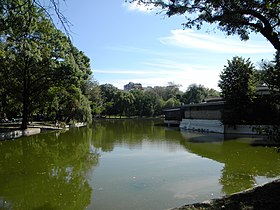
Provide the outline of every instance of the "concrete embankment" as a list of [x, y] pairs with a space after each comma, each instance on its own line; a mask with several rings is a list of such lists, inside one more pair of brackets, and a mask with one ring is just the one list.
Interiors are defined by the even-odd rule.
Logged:
[[31, 135], [38, 134], [43, 131], [52, 131], [67, 130], [70, 128], [79, 127], [83, 127], [87, 125], [88, 124], [84, 123], [79, 122], [71, 125], [67, 125], [63, 126], [64, 127], [48, 124], [50, 125], [39, 123], [33, 123], [30, 125], [29, 125], [27, 129], [23, 130], [19, 129], [19, 125], [10, 124], [6, 124], [2, 126], [4, 127], [1, 126], [0, 131], [0, 140], [6, 140], [18, 138], [23, 136], [27, 136]]
[[23, 130], [17, 129], [19, 130], [14, 129], [9, 131], [1, 132], [0, 130], [0, 140], [5, 140], [18, 138], [23, 136], [27, 136], [31, 135], [38, 134], [42, 131], [41, 130], [40, 128], [30, 128]]

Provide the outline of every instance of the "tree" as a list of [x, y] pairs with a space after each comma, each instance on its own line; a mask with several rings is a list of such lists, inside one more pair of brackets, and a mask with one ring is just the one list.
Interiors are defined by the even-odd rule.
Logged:
[[157, 116], [162, 115], [163, 104], [163, 100], [162, 99], [157, 93], [154, 88], [149, 88], [145, 90], [144, 91], [145, 95], [148, 97], [151, 103], [151, 112], [152, 116]]
[[168, 82], [168, 85], [166, 86], [155, 86], [153, 89], [159, 97], [160, 97], [164, 100], [166, 101], [170, 98], [175, 97], [175, 98], [182, 93], [180, 92], [179, 88], [181, 85], [173, 83], [174, 82]]
[[0, 33], [1, 47], [3, 55], [0, 59], [1, 69], [1, 75], [4, 79], [3, 84], [6, 92], [9, 97], [21, 102], [22, 106], [22, 112], [23, 118], [21, 128], [26, 130], [29, 115], [35, 110], [44, 106], [46, 93], [49, 89], [55, 86], [63, 86], [67, 88], [68, 84], [74, 85], [78, 88], [82, 88], [90, 73], [89, 59], [81, 52], [77, 50], [63, 33], [55, 28], [53, 24], [46, 18], [44, 13], [37, 7], [28, 3], [20, 6], [20, 10], [10, 11], [10, 14], [17, 13], [16, 19], [21, 22], [21, 27], [8, 29]]
[[117, 87], [116, 87], [111, 84], [102, 84], [104, 85], [100, 85], [101, 93], [101, 95], [103, 99], [103, 103], [104, 109], [103, 114], [108, 115], [112, 115], [116, 113], [116, 111], [115, 107], [116, 101], [115, 102], [116, 97], [115, 97], [118, 91], [119, 91]]
[[182, 105], [181, 104], [179, 100], [175, 98], [169, 98], [165, 103], [164, 108], [170, 108], [178, 106]]
[[136, 90], [133, 90], [129, 91], [133, 94], [134, 98], [134, 102], [133, 107], [134, 105], [134, 111], [135, 115], [141, 117], [145, 115], [145, 106], [147, 106], [147, 104], [145, 100], [145, 96], [144, 91], [135, 89]]
[[34, 7], [40, 8], [41, 12], [43, 12], [45, 16], [52, 20], [52, 13], [56, 14], [56, 15], [62, 26], [65, 32], [69, 35], [70, 22], [68, 20], [63, 14], [60, 9], [60, 2], [65, 2], [65, 0], [49, 0], [45, 1], [35, 0], [0, 0], [0, 33], [7, 30], [12, 29], [20, 28], [21, 26], [21, 20], [20, 22], [21, 16], [23, 11], [28, 12], [29, 12], [28, 9], [32, 10], [33, 6]]
[[112, 108], [112, 114], [117, 115], [121, 116], [125, 115], [130, 117], [134, 112], [135, 111], [133, 105], [134, 105], [134, 101], [135, 99], [133, 93], [129, 91], [129, 92], [117, 89], [114, 93], [113, 96], [112, 105], [111, 110]]
[[219, 96], [219, 92], [213, 89], [205, 88], [203, 85], [191, 84], [187, 89], [185, 93], [182, 95], [181, 102], [185, 103], [183, 104], [197, 103], [201, 103], [205, 98], [213, 96], [215, 97]]
[[[278, 52], [277, 52], [275, 56], [275, 60], [271, 62], [263, 62], [261, 68], [262, 68], [261, 73], [262, 71], [262, 82], [269, 87], [272, 92], [275, 92], [275, 90], [280, 89], [280, 51]], [[279, 102], [280, 102], [279, 98], [278, 101]]]
[[221, 89], [223, 98], [224, 98], [230, 111], [224, 116], [224, 121], [230, 121], [230, 123], [243, 123], [246, 117], [250, 115], [248, 109], [253, 102], [254, 101], [256, 89], [255, 85], [256, 81], [254, 73], [255, 69], [253, 65], [248, 58], [246, 61], [243, 57], [235, 57], [231, 60], [228, 60], [228, 66], [225, 66], [224, 70], [220, 73], [220, 80], [218, 85]]
[[68, 123], [72, 120], [82, 122], [86, 122], [90, 123], [92, 119], [91, 109], [89, 100], [87, 96], [82, 93], [81, 89], [73, 84], [66, 87], [54, 87], [49, 90], [49, 99], [44, 108], [47, 116], [53, 120], [55, 119], [61, 121]]
[[227, 35], [232, 35], [236, 34], [240, 36], [241, 40], [248, 40], [250, 32], [261, 33], [273, 46], [276, 50], [280, 51], [280, 32], [279, 27], [280, 23], [279, 14], [280, 13], [279, 0], [249, 0], [245, 1], [237, 0], [196, 0], [192, 1], [190, 0], [172, 0], [168, 1], [162, 0], [132, 0], [129, 2], [135, 2], [147, 4], [151, 4], [164, 10], [169, 17], [175, 15], [186, 15], [187, 22], [183, 24], [185, 27], [190, 28], [195, 27], [199, 30], [204, 22], [212, 24], [214, 23], [218, 24], [218, 28], [222, 31], [226, 32]]
[[92, 78], [87, 81], [85, 94], [88, 95], [89, 99], [91, 103], [91, 111], [93, 116], [100, 116], [100, 115], [105, 108], [103, 106], [103, 100], [101, 94], [101, 90], [99, 85], [97, 81]]
[[260, 102], [265, 103], [266, 107], [265, 107], [267, 111], [266, 110], [265, 116], [269, 121], [269, 126], [265, 126], [265, 127], [260, 126], [256, 129], [260, 134], [264, 134], [267, 135], [268, 139], [275, 141], [280, 141], [280, 128], [279, 124], [280, 114], [280, 106], [279, 108], [280, 100], [280, 96], [279, 92], [280, 88], [280, 51], [278, 51], [275, 56], [275, 60], [271, 62], [263, 62], [261, 68], [260, 74], [260, 78], [261, 82], [267, 86], [270, 90], [270, 94], [267, 98], [262, 98]]

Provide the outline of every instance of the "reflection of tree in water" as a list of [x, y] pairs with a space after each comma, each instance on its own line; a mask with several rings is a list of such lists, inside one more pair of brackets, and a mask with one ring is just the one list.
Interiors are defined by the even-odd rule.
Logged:
[[[280, 176], [280, 155], [274, 148], [260, 147], [256, 147], [252, 146], [248, 143], [249, 139], [243, 141], [240, 139], [213, 142], [211, 143], [203, 141], [206, 134], [189, 134], [187, 139], [181, 143], [185, 146], [185, 148], [191, 152], [224, 164], [220, 181], [222, 185], [222, 191], [226, 194], [230, 194], [253, 187], [256, 183], [256, 177], [260, 176], [268, 178], [272, 178]], [[201, 139], [198, 135], [204, 135]], [[221, 139], [218, 135], [216, 139]], [[214, 136], [210, 137], [214, 139]]]
[[[213, 134], [192, 133], [182, 132], [172, 128], [165, 128], [158, 126], [153, 126], [159, 121], [147, 120], [102, 120], [96, 122], [93, 126], [94, 133], [93, 136], [93, 143], [95, 148], [101, 148], [102, 151], [112, 151], [115, 145], [119, 145], [124, 144], [131, 148], [140, 147], [144, 141], [154, 142], [159, 144], [163, 141], [168, 142], [170, 149], [176, 149], [177, 144], [181, 144], [188, 151], [197, 155], [208, 158], [223, 164], [224, 166], [220, 180], [222, 186], [222, 190], [225, 194], [229, 194], [253, 187], [256, 182], [256, 177], [261, 176], [268, 178], [273, 178], [280, 175], [280, 153], [278, 153], [272, 148], [258, 147], [254, 147], [248, 144], [249, 140], [239, 139], [223, 141], [224, 136]], [[173, 142], [175, 146], [173, 148]]]
[[0, 143], [0, 197], [5, 207], [5, 209], [12, 205], [12, 209], [85, 209], [89, 204], [92, 190], [86, 178], [86, 173], [94, 166], [98, 164], [99, 154], [90, 148], [91, 130], [84, 131], [76, 129], [65, 133], [57, 137], [55, 133], [44, 134]]
[[161, 139], [164, 139], [165, 135], [165, 130], [161, 127], [152, 125], [163, 121], [157, 120], [122, 120], [116, 119], [118, 120], [104, 120], [96, 121], [93, 125], [94, 134], [93, 139], [93, 143], [95, 148], [100, 148], [104, 151], [113, 151], [114, 145], [119, 144], [124, 144], [131, 148], [141, 146], [143, 140], [148, 141], [153, 141]]
[[250, 174], [247, 172], [240, 172], [232, 171], [229, 169], [227, 169], [227, 165], [226, 164], [224, 168], [222, 171], [222, 175], [220, 179], [220, 183], [222, 184], [222, 191], [227, 194], [230, 194], [245, 190], [251, 188], [256, 184], [254, 175]]

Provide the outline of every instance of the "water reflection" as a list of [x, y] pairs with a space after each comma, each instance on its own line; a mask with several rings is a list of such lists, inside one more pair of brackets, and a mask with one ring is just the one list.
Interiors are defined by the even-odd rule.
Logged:
[[189, 203], [207, 200], [225, 194], [229, 194], [251, 187], [255, 184], [280, 176], [280, 154], [272, 148], [254, 147], [249, 144], [253, 139], [247, 138], [224, 139], [223, 135], [182, 132], [176, 129], [156, 125], [163, 122], [159, 120], [102, 120], [96, 122], [89, 128], [74, 129], [64, 133], [51, 133], [22, 138], [12, 141], [0, 142], [0, 209], [93, 209], [165, 209]]
[[[178, 146], [178, 139], [172, 137], [168, 137], [168, 133], [163, 126], [161, 126], [162, 120], [102, 120], [100, 121], [96, 121], [93, 125], [94, 134], [93, 139], [93, 144], [95, 148], [100, 148], [104, 152], [109, 152], [113, 150], [115, 145], [122, 145], [132, 149], [135, 148], [141, 148], [143, 142], [162, 143], [162, 142], [170, 144], [170, 149], [176, 149], [176, 146]], [[170, 131], [174, 133], [174, 130]], [[177, 131], [176, 133], [180, 135]], [[171, 147], [174, 146], [175, 148]]]
[[169, 150], [174, 152], [183, 148], [187, 151], [195, 154], [218, 162], [224, 164], [219, 181], [222, 186], [223, 193], [230, 194], [253, 187], [257, 184], [260, 177], [273, 178], [280, 176], [280, 155], [274, 148], [258, 147], [254, 147], [249, 144], [255, 140], [249, 136], [247, 137], [208, 133], [193, 133], [179, 130], [175, 128], [165, 128], [153, 125], [161, 121], [153, 121], [147, 120], [147, 122], [131, 120], [112, 120], [110, 121], [100, 121], [95, 124], [93, 129], [97, 131], [94, 138], [94, 147], [103, 149], [101, 151], [112, 151], [115, 145], [126, 145], [131, 148], [138, 148], [146, 141], [152, 142], [158, 146], [163, 142], [168, 145]]
[[[188, 141], [184, 141], [182, 144], [191, 152], [224, 164], [220, 180], [222, 185], [222, 189], [225, 194], [230, 194], [253, 187], [257, 184], [257, 178], [259, 177], [274, 178], [280, 175], [280, 155], [276, 149], [264, 147], [255, 147], [249, 144], [257, 140], [249, 137], [227, 136], [225, 137], [221, 134], [209, 134], [189, 133], [183, 131], [182, 134]], [[213, 143], [209, 143], [204, 140], [208, 138], [211, 139]]]
[[59, 135], [56, 133], [43, 134], [35, 136], [18, 139], [14, 141], [0, 142], [0, 189], [1, 205], [0, 209], [54, 209], [85, 209], [89, 204], [92, 190], [86, 178], [86, 174], [89, 169], [98, 164], [99, 154], [95, 151], [90, 150], [90, 146], [91, 132], [82, 132], [78, 131], [66, 133]]

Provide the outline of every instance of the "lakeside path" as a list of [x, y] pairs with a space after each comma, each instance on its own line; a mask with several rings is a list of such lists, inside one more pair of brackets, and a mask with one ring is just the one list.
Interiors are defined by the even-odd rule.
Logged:
[[10, 123], [0, 124], [0, 140], [6, 140], [18, 138], [24, 136], [26, 136], [38, 134], [43, 131], [52, 131], [67, 130], [70, 128], [75, 128], [84, 127], [88, 124], [80, 122], [70, 125], [61, 126], [57, 126], [54, 124], [45, 124], [41, 122], [34, 122], [34, 123], [29, 124], [27, 129], [23, 130], [19, 128], [21, 124], [15, 123]]
[[280, 179], [268, 183], [260, 186], [258, 186], [253, 188], [242, 192], [223, 197], [219, 199], [214, 199], [201, 203], [190, 204], [172, 209], [173, 210], [221, 210], [219, 209], [228, 210], [275, 210], [280, 209]]
[[8, 130], [6, 129], [0, 129], [0, 140], [8, 140], [18, 138], [24, 136], [28, 136], [38, 134], [42, 131], [41, 130], [40, 128], [29, 128], [24, 130], [12, 128]]
[[37, 134], [41, 133], [42, 130], [63, 130], [63, 128], [59, 128], [55, 126], [50, 125], [34, 124], [28, 126], [28, 128], [23, 130], [19, 128], [21, 126], [18, 124], [11, 123], [9, 124], [1, 124], [0, 127], [0, 140], [7, 140], [19, 138], [23, 136], [28, 136]]

